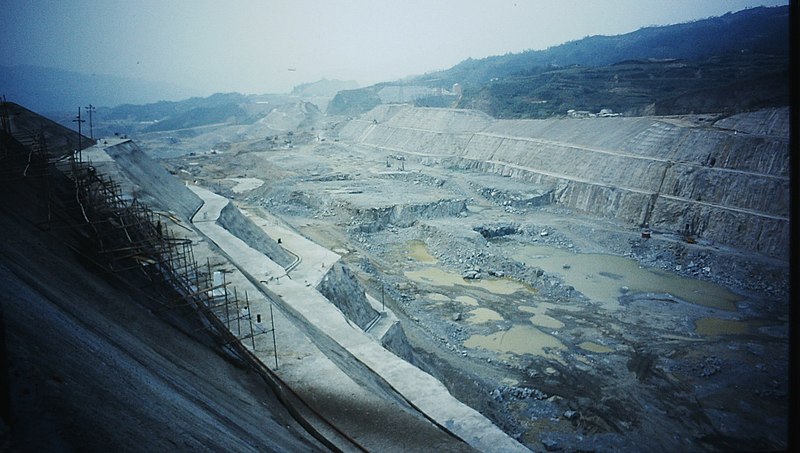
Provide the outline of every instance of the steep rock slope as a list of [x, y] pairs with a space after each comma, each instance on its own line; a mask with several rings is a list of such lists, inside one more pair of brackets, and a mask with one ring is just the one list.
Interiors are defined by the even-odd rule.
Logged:
[[316, 288], [346, 315], [348, 319], [354, 322], [362, 329], [366, 329], [379, 313], [372, 308], [366, 298], [364, 290], [358, 282], [352, 270], [337, 261], [330, 269]]
[[788, 108], [772, 109], [717, 120], [714, 116], [670, 117], [632, 117], [531, 120], [496, 120], [478, 113], [458, 110], [423, 108], [390, 108], [382, 106], [343, 125], [339, 130], [341, 138], [368, 146], [415, 155], [425, 163], [444, 162], [454, 166], [502, 174], [553, 188], [555, 202], [600, 216], [616, 218], [628, 223], [752, 251], [786, 260], [789, 240], [789, 143]]

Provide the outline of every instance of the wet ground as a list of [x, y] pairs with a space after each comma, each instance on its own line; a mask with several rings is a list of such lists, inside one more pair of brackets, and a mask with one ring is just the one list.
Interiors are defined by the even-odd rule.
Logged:
[[[576, 253], [573, 249], [526, 243], [531, 237], [487, 241], [492, 255], [486, 262], [511, 271], [500, 277], [486, 275], [479, 280], [464, 280], [459, 272], [431, 262], [437, 254], [447, 254], [454, 246], [422, 248], [419, 238], [397, 244], [384, 259], [399, 263], [403, 274], [383, 277], [401, 288], [399, 306], [421, 330], [440, 340], [445, 350], [463, 359], [452, 366], [463, 367], [455, 377], [462, 380], [466, 362], [481, 363], [474, 376], [486, 376], [482, 369], [492, 366], [498, 375], [482, 383], [483, 391], [506, 412], [497, 418], [532, 447], [549, 438], [547, 445], [598, 450], [636, 450], [647, 444], [658, 450], [728, 449], [739, 442], [754, 449], [779, 447], [785, 441], [788, 358], [786, 314], [758, 310], [775, 304], [747, 291], [736, 292], [705, 280], [693, 279], [663, 270], [645, 267], [632, 258], [613, 255]], [[526, 270], [532, 267], [544, 273], [534, 281], [527, 278]], [[525, 264], [515, 273], [505, 260]], [[465, 387], [453, 381], [454, 390]]]
[[414, 351], [414, 363], [442, 380], [456, 397], [471, 405], [534, 450], [642, 451], [765, 450], [786, 448], [788, 373], [788, 264], [703, 244], [688, 244], [672, 234], [656, 233], [644, 240], [638, 229], [553, 206], [514, 205], [503, 194], [523, 193], [521, 183], [490, 175], [452, 171], [435, 163], [428, 165], [342, 144], [312, 143], [294, 149], [195, 156], [164, 161], [176, 175], [197, 180], [247, 205], [268, 209], [311, 239], [341, 254], [376, 299], [383, 300], [398, 314]]

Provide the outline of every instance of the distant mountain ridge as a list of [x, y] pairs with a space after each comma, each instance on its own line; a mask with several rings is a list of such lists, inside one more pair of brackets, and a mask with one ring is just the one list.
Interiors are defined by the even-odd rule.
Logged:
[[673, 25], [643, 28], [630, 33], [613, 36], [591, 36], [542, 50], [495, 56], [479, 59], [468, 59], [447, 70], [412, 78], [416, 83], [438, 78], [465, 85], [482, 84], [496, 77], [502, 77], [539, 67], [554, 67], [575, 65], [592, 66], [604, 66], [628, 60], [669, 59], [695, 60], [732, 53], [753, 53], [775, 55], [789, 55], [789, 6], [768, 8], [763, 6], [721, 16]]
[[[643, 67], [655, 62], [663, 65], [648, 67], [659, 72], [647, 76], [668, 80], [667, 86], [676, 86], [684, 74], [670, 80], [673, 71], [665, 65], [671, 61], [706, 62], [698, 64], [707, 69], [713, 66], [713, 58], [726, 56], [725, 64], [733, 68], [740, 64], [751, 72], [741, 74], [729, 73], [735, 80], [729, 81], [740, 86], [779, 81], [778, 91], [788, 91], [788, 78], [784, 81], [779, 74], [788, 73], [789, 51], [789, 6], [752, 8], [711, 18], [681, 24], [646, 28], [618, 36], [593, 36], [555, 46], [547, 49], [465, 60], [449, 69], [406, 78], [401, 81], [383, 83], [360, 89], [340, 92], [329, 104], [328, 113], [353, 114], [368, 110], [381, 102], [378, 93], [387, 86], [424, 86], [450, 91], [457, 82], [464, 95], [458, 100], [432, 97], [404, 99], [420, 106], [476, 108], [495, 116], [525, 118], [565, 114], [567, 109], [597, 108], [595, 104], [571, 105], [571, 101], [609, 88], [607, 81], [595, 86], [598, 68], [607, 67], [624, 61], [630, 64], [641, 63]], [[643, 112], [641, 108], [667, 96], [658, 86], [643, 86], [639, 83], [635, 88], [637, 100], [630, 113]], [[785, 68], [770, 66], [768, 74], [753, 64], [754, 55], [774, 56], [785, 59]], [[542, 84], [564, 79], [560, 71], [571, 71], [568, 83], [556, 82], [547, 90]], [[715, 109], [719, 98], [703, 103], [703, 109]], [[695, 85], [692, 89], [700, 96], [710, 86]], [[557, 92], [562, 95], [558, 101], [541, 96]], [[768, 104], [773, 101], [756, 101], [754, 105]], [[679, 106], [687, 103], [676, 101], [670, 105]], [[620, 105], [623, 111], [630, 110], [624, 105]], [[707, 82], [716, 83], [718, 78]]]
[[301, 84], [294, 87], [290, 94], [294, 96], [303, 97], [313, 97], [317, 96], [322, 97], [326, 96], [331, 97], [335, 96], [338, 91], [345, 90], [357, 89], [359, 86], [357, 82], [353, 80], [345, 81], [333, 79], [333, 80], [324, 78], [315, 82]]
[[195, 90], [172, 84], [133, 78], [99, 74], [89, 75], [55, 68], [25, 65], [16, 66], [0, 66], [0, 92], [9, 100], [25, 106], [33, 111], [44, 112], [56, 112], [71, 111], [89, 104], [99, 107], [111, 107], [123, 104], [141, 104], [167, 100], [175, 100], [184, 99], [198, 94]]

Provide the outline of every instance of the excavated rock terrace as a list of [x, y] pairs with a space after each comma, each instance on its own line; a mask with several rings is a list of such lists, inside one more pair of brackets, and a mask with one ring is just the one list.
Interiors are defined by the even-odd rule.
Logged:
[[476, 112], [383, 106], [354, 119], [316, 118], [314, 140], [274, 148], [262, 137], [232, 143], [225, 152], [203, 153], [187, 139], [162, 162], [176, 176], [230, 198], [241, 209], [279, 218], [288, 227], [339, 255], [373, 299], [381, 301], [397, 315], [407, 340], [383, 339], [396, 354], [439, 379], [450, 393], [531, 449], [617, 451], [771, 450], [787, 446], [789, 289], [789, 186], [788, 109], [775, 109], [724, 117], [713, 115], [661, 117], [528, 120], [496, 120]]

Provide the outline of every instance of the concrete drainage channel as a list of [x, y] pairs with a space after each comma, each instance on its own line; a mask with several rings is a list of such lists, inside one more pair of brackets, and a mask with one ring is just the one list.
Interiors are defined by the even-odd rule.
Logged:
[[195, 224], [209, 240], [213, 241], [246, 278], [254, 285], [306, 334], [334, 363], [356, 380], [389, 400], [413, 407], [438, 426], [482, 451], [528, 451], [523, 446], [508, 436], [477, 412], [452, 397], [437, 380], [389, 352], [362, 332], [350, 326], [333, 305], [314, 289], [288, 280], [283, 281], [272, 289], [265, 287], [255, 275], [271, 268], [273, 273], [283, 273], [284, 269], [219, 226], [217, 220], [227, 200], [204, 189], [191, 187], [206, 202], [196, 217]]

